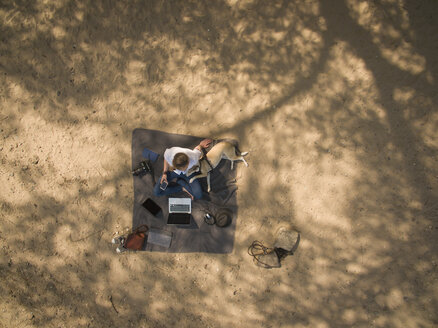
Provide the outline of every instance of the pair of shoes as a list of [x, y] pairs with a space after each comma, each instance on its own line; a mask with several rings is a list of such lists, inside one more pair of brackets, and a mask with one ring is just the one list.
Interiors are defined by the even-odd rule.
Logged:
[[116, 237], [112, 239], [111, 243], [114, 244], [119, 244], [123, 245], [125, 240], [125, 238], [121, 236], [120, 237]]
[[117, 247], [116, 251], [117, 253], [121, 253], [126, 251], [129, 250], [122, 245], [121, 245]]
[[124, 247], [125, 242], [125, 238], [124, 236], [120, 236], [118, 237], [114, 237], [111, 242], [113, 244], [119, 244], [119, 245], [116, 250], [117, 253], [121, 253], [127, 251], [128, 249]]

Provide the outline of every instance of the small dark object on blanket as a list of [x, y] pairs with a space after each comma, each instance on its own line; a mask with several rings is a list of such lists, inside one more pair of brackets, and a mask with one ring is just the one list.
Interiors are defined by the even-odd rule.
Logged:
[[223, 209], [218, 212], [216, 216], [216, 226], [223, 228], [227, 227], [231, 224], [232, 220], [231, 212], [229, 210]]
[[155, 178], [154, 169], [150, 160], [144, 160], [140, 162], [139, 166], [132, 171], [133, 176], [136, 176], [141, 177], [147, 175], [145, 174], [150, 174], [152, 178], [153, 183], [155, 184]]
[[204, 216], [204, 222], [209, 225], [214, 225], [216, 222], [216, 218], [214, 217], [215, 216], [209, 213], [206, 213]]
[[215, 225], [221, 228], [224, 228], [230, 225], [232, 221], [232, 212], [229, 210], [225, 209], [221, 209], [214, 215], [208, 212], [205, 213], [204, 218], [204, 222], [209, 225]]
[[142, 206], [149, 211], [152, 215], [157, 216], [157, 214], [161, 211], [161, 207], [155, 202], [150, 198], [147, 198], [145, 202], [142, 203]]
[[149, 173], [153, 173], [153, 168], [150, 161], [149, 160], [145, 160], [140, 162], [139, 166], [132, 171], [132, 174], [135, 176], [143, 175]]

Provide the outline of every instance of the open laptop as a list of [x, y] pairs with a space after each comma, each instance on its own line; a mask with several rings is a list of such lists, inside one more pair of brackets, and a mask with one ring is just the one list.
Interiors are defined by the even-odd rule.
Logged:
[[169, 198], [169, 212], [167, 224], [188, 225], [190, 224], [191, 216], [191, 198]]

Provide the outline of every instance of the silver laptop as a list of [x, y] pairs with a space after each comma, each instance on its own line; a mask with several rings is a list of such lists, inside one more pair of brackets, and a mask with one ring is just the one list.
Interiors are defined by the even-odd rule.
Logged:
[[169, 198], [169, 214], [167, 224], [190, 224], [191, 214], [191, 198]]

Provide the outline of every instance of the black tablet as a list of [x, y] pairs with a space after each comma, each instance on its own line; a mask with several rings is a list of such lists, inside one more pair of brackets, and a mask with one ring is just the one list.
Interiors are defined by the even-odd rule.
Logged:
[[148, 198], [143, 202], [142, 206], [146, 209], [152, 214], [155, 216], [161, 211], [161, 209], [159, 205], [155, 203], [152, 199]]

